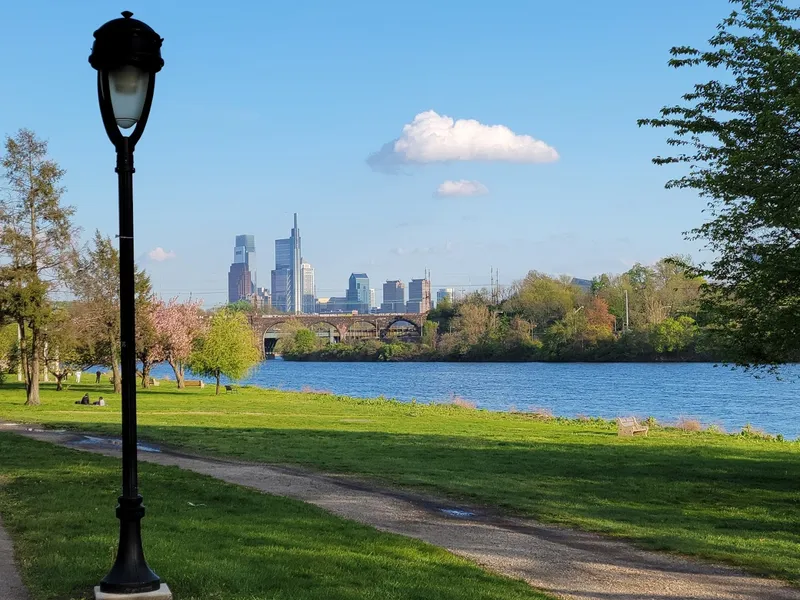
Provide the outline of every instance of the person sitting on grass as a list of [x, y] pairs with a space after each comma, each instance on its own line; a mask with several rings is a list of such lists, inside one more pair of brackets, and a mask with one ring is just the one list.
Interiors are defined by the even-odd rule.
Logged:
[[75, 404], [87, 405], [91, 404], [90, 400], [89, 395], [87, 392], [82, 398], [80, 401], [76, 401]]
[[98, 401], [96, 401], [93, 403], [91, 404], [95, 405], [100, 406], [105, 406], [105, 401], [102, 396], [101, 396]]

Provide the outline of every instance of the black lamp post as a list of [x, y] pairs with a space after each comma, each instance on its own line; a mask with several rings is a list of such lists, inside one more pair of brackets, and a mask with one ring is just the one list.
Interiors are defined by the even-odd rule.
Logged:
[[[115, 563], [100, 585], [100, 592], [108, 594], [133, 594], [151, 592], [160, 589], [160, 578], [147, 566], [142, 547], [140, 522], [144, 514], [142, 498], [138, 493], [136, 396], [133, 196], [133, 151], [145, 128], [152, 101], [156, 74], [163, 66], [160, 50], [163, 39], [144, 22], [132, 19], [132, 12], [125, 11], [122, 18], [111, 20], [94, 32], [94, 42], [89, 62], [98, 72], [98, 94], [101, 114], [106, 133], [116, 148], [119, 185], [120, 304], [121, 342], [122, 426], [122, 491], [116, 511], [120, 524], [119, 546]], [[121, 130], [132, 130], [128, 137]]]

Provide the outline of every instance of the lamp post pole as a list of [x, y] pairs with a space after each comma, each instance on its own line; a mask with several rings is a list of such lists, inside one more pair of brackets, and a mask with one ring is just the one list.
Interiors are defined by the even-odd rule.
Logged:
[[[120, 317], [122, 411], [122, 492], [115, 512], [120, 522], [118, 550], [114, 565], [95, 590], [96, 600], [129, 595], [132, 599], [145, 594], [147, 598], [167, 599], [172, 597], [168, 588], [149, 567], [144, 556], [141, 534], [141, 520], [145, 514], [143, 500], [138, 490], [136, 389], [134, 224], [133, 217], [133, 157], [135, 146], [144, 131], [152, 101], [156, 74], [164, 64], [160, 54], [162, 39], [145, 23], [131, 18], [132, 12], [122, 12], [123, 18], [109, 21], [94, 33], [95, 41], [89, 61], [98, 72], [98, 95], [104, 127], [116, 150], [119, 197]], [[121, 131], [135, 126], [132, 133], [126, 137]]]

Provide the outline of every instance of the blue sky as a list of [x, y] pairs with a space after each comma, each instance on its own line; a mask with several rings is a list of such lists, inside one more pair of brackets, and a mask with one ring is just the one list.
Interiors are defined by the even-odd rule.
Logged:
[[[726, 0], [674, 0], [665, 4], [630, 0], [555, 3], [530, 0], [489, 2], [437, 0], [386, 3], [370, 1], [229, 2], [98, 1], [66, 2], [32, 0], [4, 4], [0, 11], [4, 90], [0, 98], [0, 133], [7, 135], [27, 126], [49, 140], [51, 154], [67, 171], [65, 201], [75, 206], [86, 239], [95, 228], [113, 236], [118, 226], [113, 149], [103, 130], [96, 101], [95, 74], [87, 62], [95, 28], [128, 9], [163, 36], [165, 69], [159, 74], [150, 121], [136, 152], [135, 201], [137, 254], [163, 296], [195, 294], [211, 305], [224, 301], [235, 234], [256, 235], [260, 282], [266, 282], [273, 260], [274, 238], [288, 236], [293, 212], [298, 212], [305, 258], [316, 268], [318, 296], [342, 295], [350, 272], [366, 271], [377, 290], [384, 279], [412, 279], [430, 268], [434, 287], [488, 285], [490, 268], [498, 268], [503, 284], [523, 276], [529, 269], [587, 277], [679, 252], [697, 254], [697, 245], [685, 242], [681, 233], [701, 222], [704, 202], [692, 194], [662, 189], [672, 171], [651, 165], [651, 157], [665, 150], [664, 132], [638, 129], [635, 121], [678, 99], [702, 74], [667, 67], [668, 51], [672, 45], [702, 45], [731, 7]], [[456, 120], [476, 120], [467, 145], [489, 140], [489, 149], [425, 148], [425, 131], [408, 146], [420, 151], [393, 173], [371, 168], [366, 158], [403, 136], [403, 127], [427, 111]], [[502, 125], [518, 136], [530, 136], [556, 152], [559, 159], [542, 162], [522, 147], [504, 152], [485, 135], [484, 125]], [[476, 181], [489, 192], [473, 196], [436, 196], [440, 184]], [[174, 256], [160, 262], [147, 258], [147, 252], [159, 247]]]

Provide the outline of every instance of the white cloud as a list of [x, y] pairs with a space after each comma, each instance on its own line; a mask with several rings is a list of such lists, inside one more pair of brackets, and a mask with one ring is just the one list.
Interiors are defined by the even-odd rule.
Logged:
[[438, 186], [436, 192], [436, 196], [443, 197], [457, 197], [478, 196], [488, 194], [488, 188], [483, 184], [477, 181], [461, 180], [456, 181], [448, 180]]
[[380, 150], [369, 157], [367, 161], [374, 169], [393, 170], [404, 164], [420, 164], [451, 161], [498, 161], [520, 163], [544, 163], [557, 161], [559, 156], [556, 150], [544, 142], [527, 135], [516, 134], [505, 125], [486, 125], [471, 119], [453, 119], [431, 110], [417, 114], [411, 123], [405, 125], [399, 138], [384, 145]]
[[152, 260], [157, 262], [161, 262], [172, 259], [176, 258], [176, 254], [172, 251], [167, 252], [161, 247], [156, 247], [156, 248], [148, 252], [147, 256]]

